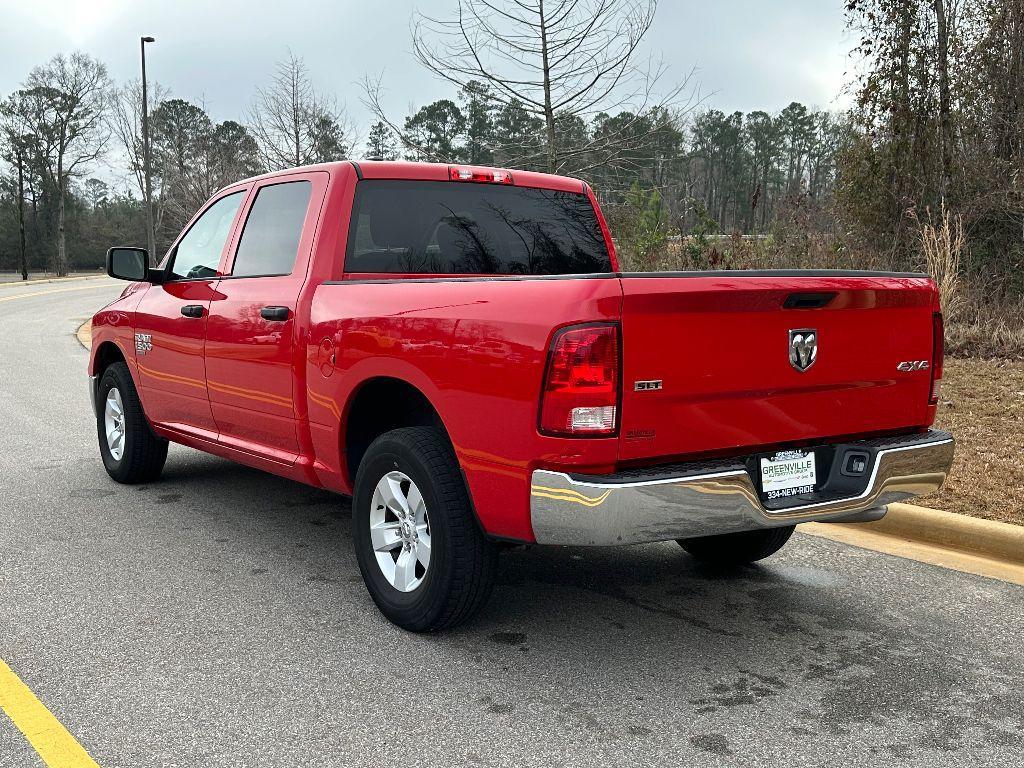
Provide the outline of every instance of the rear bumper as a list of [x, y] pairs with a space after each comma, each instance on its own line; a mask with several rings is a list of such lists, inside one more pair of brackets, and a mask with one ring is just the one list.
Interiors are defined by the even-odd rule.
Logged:
[[537, 542], [543, 544], [606, 546], [696, 537], [782, 526], [811, 521], [856, 522], [882, 518], [887, 504], [939, 490], [952, 464], [954, 441], [950, 434], [931, 429], [928, 433], [861, 441], [843, 447], [869, 451], [874, 461], [864, 490], [856, 495], [766, 510], [743, 459], [675, 465], [602, 476], [588, 476], [541, 470], [533, 471], [531, 487], [531, 521]]

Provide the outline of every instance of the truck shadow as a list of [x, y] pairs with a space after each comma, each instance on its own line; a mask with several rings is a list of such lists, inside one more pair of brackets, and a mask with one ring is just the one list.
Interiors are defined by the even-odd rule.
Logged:
[[[236, 553], [259, 551], [262, 562], [254, 571], [285, 573], [329, 613], [339, 608], [387, 645], [429, 650], [444, 667], [481, 680], [502, 680], [500, 687], [484, 685], [477, 704], [483, 716], [501, 717], [516, 707], [531, 706], [555, 712], [555, 728], [642, 739], [651, 707], [670, 711], [671, 722], [779, 717], [792, 736], [843, 734], [896, 719], [908, 729], [903, 739], [884, 747], [894, 757], [924, 749], [950, 752], [985, 740], [1024, 746], [1024, 713], [1013, 681], [1023, 673], [1019, 658], [1001, 669], [978, 661], [997, 657], [981, 638], [957, 630], [972, 614], [967, 604], [951, 620], [937, 620], [940, 602], [967, 579], [1024, 614], [1024, 591], [798, 534], [771, 560], [729, 572], [701, 567], [673, 542], [609, 549], [522, 547], [503, 551], [495, 591], [481, 615], [467, 625], [439, 635], [414, 636], [395, 629], [380, 617], [363, 587], [351, 546], [349, 500], [195, 452], [175, 452], [160, 482], [129, 493], [160, 506], [160, 517], [187, 520], [191, 535], [209, 537]], [[352, 635], [349, 626], [338, 623], [324, 641], [343, 643]], [[715, 752], [721, 745], [712, 732], [705, 751]], [[921, 579], [928, 579], [930, 598], [919, 595]]]
[[[821, 565], [809, 565], [789, 554], [789, 549], [804, 549], [810, 542], [800, 536], [771, 561], [733, 570], [718, 570], [700, 565], [673, 542], [613, 548], [514, 547], [502, 552], [494, 597], [482, 615], [463, 632], [484, 632], [520, 622], [536, 626], [580, 620], [591, 623], [598, 603], [611, 629], [655, 623], [673, 627], [677, 645], [686, 639], [678, 634], [686, 627], [738, 642], [749, 636], [787, 638], [800, 634], [803, 626], [795, 617], [827, 614], [836, 628], [868, 630], [877, 622], [877, 616], [859, 616], [855, 604], [844, 609], [836, 588], [845, 577]], [[363, 591], [351, 549], [350, 499], [202, 454], [188, 452], [169, 462], [161, 481], [141, 491], [155, 504], [191, 508], [221, 532], [217, 538], [243, 548], [271, 535], [274, 550], [285, 556], [301, 549], [301, 561], [324, 571], [337, 581], [354, 582]], [[174, 514], [164, 506], [163, 514]]]

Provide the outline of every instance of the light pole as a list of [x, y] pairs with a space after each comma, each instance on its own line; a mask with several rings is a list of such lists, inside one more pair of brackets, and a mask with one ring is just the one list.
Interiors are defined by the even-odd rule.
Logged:
[[150, 255], [150, 259], [156, 260], [155, 228], [152, 201], [150, 151], [150, 142], [148, 122], [148, 103], [146, 69], [145, 44], [155, 42], [155, 38], [148, 36], [143, 36], [140, 40], [142, 80], [142, 127], [143, 141], [144, 191], [147, 219], [148, 250]]

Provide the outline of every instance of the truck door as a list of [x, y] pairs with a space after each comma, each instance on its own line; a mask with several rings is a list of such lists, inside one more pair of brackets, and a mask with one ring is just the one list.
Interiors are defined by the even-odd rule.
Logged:
[[211, 305], [206, 331], [205, 359], [212, 412], [222, 443], [291, 464], [299, 453], [296, 419], [297, 375], [304, 375], [301, 346], [297, 339], [296, 305], [299, 292], [306, 279], [310, 251], [329, 174], [321, 172], [270, 178], [254, 189], [238, 235], [230, 267], [217, 286], [218, 297]]
[[136, 359], [141, 396], [148, 418], [159, 424], [214, 439], [217, 431], [209, 400], [203, 354], [206, 330], [211, 302], [216, 295], [219, 265], [248, 189], [242, 189], [215, 198], [194, 220], [169, 253], [166, 266], [167, 280], [147, 290], [136, 311]]

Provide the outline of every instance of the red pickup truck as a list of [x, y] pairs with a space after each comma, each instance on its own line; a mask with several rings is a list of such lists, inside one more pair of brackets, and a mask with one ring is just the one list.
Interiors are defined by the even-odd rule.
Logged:
[[89, 372], [102, 461], [113, 480], [124, 483], [153, 482], [161, 472], [171, 440], [304, 483], [352, 495], [354, 549], [369, 593], [389, 620], [416, 632], [452, 626], [473, 614], [487, 598], [502, 544], [609, 545], [675, 540], [694, 557], [720, 564], [746, 563], [773, 554], [802, 521], [853, 522], [880, 518], [887, 503], [939, 489], [952, 462], [953, 439], [932, 429], [942, 372], [942, 321], [935, 284], [923, 274], [822, 271], [620, 273], [607, 227], [589, 185], [576, 179], [520, 171], [404, 162], [344, 162], [280, 172], [240, 182], [221, 191], [200, 210], [155, 269], [142, 249], [114, 248], [107, 253], [107, 273], [132, 282], [119, 298], [94, 316]]

